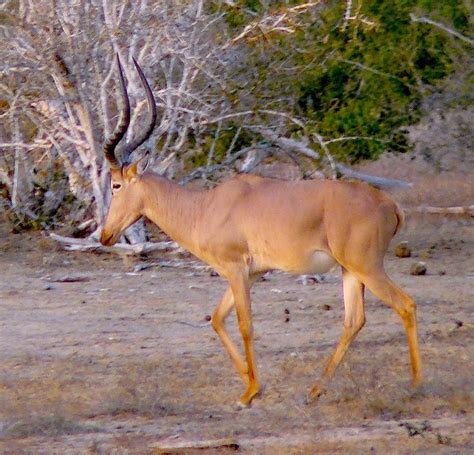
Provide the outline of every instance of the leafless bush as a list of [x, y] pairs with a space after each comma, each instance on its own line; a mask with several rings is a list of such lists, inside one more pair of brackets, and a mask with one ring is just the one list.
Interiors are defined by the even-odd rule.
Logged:
[[[217, 36], [220, 15], [205, 14], [202, 0], [172, 2], [162, 1], [150, 3], [146, 0], [131, 2], [123, 0], [59, 0], [53, 9], [49, 1], [7, 2], [2, 6], [3, 22], [0, 26], [0, 33], [5, 44], [0, 51], [0, 91], [2, 123], [0, 145], [4, 151], [0, 157], [0, 179], [8, 191], [11, 208], [20, 209], [33, 219], [38, 218], [35, 188], [42, 185], [40, 175], [58, 167], [67, 178], [68, 190], [86, 209], [98, 223], [102, 219], [108, 196], [107, 174], [101, 151], [103, 139], [115, 126], [117, 110], [114, 92], [115, 69], [113, 57], [117, 52], [125, 63], [135, 56], [150, 79], [162, 114], [161, 121], [149, 145], [154, 151], [159, 140], [163, 158], [182, 151], [191, 139], [198, 143], [205, 129], [201, 120], [218, 116], [225, 108], [226, 67], [233, 51], [224, 51]], [[125, 68], [130, 93], [135, 102], [127, 141], [140, 125], [145, 105], [138, 78], [127, 64]], [[58, 206], [67, 194], [62, 190], [49, 205]]]

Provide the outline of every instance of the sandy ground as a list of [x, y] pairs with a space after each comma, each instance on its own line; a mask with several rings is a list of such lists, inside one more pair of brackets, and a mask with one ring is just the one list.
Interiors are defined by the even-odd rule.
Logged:
[[[237, 411], [233, 405], [244, 389], [207, 319], [225, 290], [224, 280], [188, 266], [179, 268], [151, 268], [134, 274], [133, 265], [158, 258], [127, 259], [106, 255], [64, 252], [43, 234], [10, 234], [7, 225], [0, 230], [0, 452], [6, 454], [37, 453], [141, 454], [178, 451], [180, 446], [185, 453], [225, 453], [237, 450], [252, 453], [474, 453], [474, 230], [472, 218], [409, 217], [406, 227], [396, 240], [409, 240], [415, 257], [400, 260], [389, 251], [386, 267], [392, 277], [417, 300], [424, 382], [420, 390], [411, 391], [407, 347], [401, 322], [393, 312], [367, 293], [366, 323], [325, 394], [314, 405], [303, 404], [307, 391], [316, 381], [339, 336], [343, 317], [342, 289], [339, 269], [325, 276], [324, 282], [302, 285], [295, 277], [276, 272], [254, 286], [252, 293], [258, 367], [265, 391], [248, 410]], [[410, 276], [410, 263], [421, 259], [427, 263], [427, 276]], [[233, 315], [228, 321], [234, 338], [238, 337]]]

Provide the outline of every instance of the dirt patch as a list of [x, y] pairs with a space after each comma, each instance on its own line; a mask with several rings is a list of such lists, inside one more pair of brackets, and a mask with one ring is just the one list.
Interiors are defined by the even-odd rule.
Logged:
[[[0, 450], [4, 453], [154, 453], [162, 447], [205, 445], [207, 441], [233, 440], [233, 446], [204, 450], [211, 453], [225, 453], [239, 450], [251, 453], [369, 453], [434, 453], [474, 451], [474, 381], [472, 373], [474, 354], [474, 234], [472, 218], [410, 217], [398, 240], [408, 240], [413, 249], [412, 258], [400, 259], [389, 253], [386, 266], [392, 278], [417, 299], [424, 381], [419, 391], [411, 391], [407, 349], [402, 325], [394, 313], [371, 296], [367, 295], [367, 322], [326, 392], [314, 406], [302, 404], [308, 390], [315, 383], [325, 361], [336, 345], [343, 318], [342, 288], [339, 270], [326, 275], [323, 282], [303, 285], [294, 277], [277, 272], [253, 287], [253, 303], [258, 367], [265, 390], [249, 410], [237, 411], [233, 405], [244, 388], [207, 320], [226, 287], [222, 279], [191, 268], [151, 268], [138, 273], [131, 272], [136, 261], [105, 255], [65, 253], [43, 235], [9, 234], [7, 226], [1, 225], [0, 350], [2, 365], [0, 376]], [[427, 263], [428, 274], [417, 277], [409, 275], [410, 262], [421, 259]], [[239, 339], [234, 322], [229, 322], [233, 338]]]

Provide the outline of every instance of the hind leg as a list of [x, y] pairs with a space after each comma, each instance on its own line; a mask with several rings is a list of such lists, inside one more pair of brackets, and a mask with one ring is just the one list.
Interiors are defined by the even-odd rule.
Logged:
[[319, 397], [322, 392], [323, 388], [331, 378], [344, 356], [350, 345], [365, 323], [364, 304], [364, 285], [355, 275], [343, 268], [343, 285], [345, 312], [345, 316], [342, 335], [334, 352], [328, 361], [320, 380], [311, 390], [308, 397], [309, 402]]
[[361, 274], [359, 277], [371, 292], [393, 309], [400, 317], [404, 325], [408, 342], [411, 364], [413, 385], [418, 385], [421, 380], [421, 361], [420, 357], [417, 333], [416, 304], [414, 300], [397, 286], [386, 274], [384, 270], [380, 269], [370, 273]]

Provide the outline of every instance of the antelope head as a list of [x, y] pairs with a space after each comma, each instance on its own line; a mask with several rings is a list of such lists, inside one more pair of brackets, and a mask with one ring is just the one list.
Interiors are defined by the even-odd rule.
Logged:
[[119, 75], [121, 93], [123, 101], [120, 120], [115, 130], [106, 140], [103, 147], [103, 153], [109, 164], [111, 175], [111, 182], [112, 198], [108, 213], [100, 237], [100, 242], [104, 245], [110, 246], [117, 242], [122, 232], [142, 216], [143, 200], [141, 188], [141, 176], [147, 166], [139, 166], [143, 160], [148, 162], [147, 155], [130, 163], [130, 154], [149, 138], [155, 126], [156, 120], [156, 103], [151, 89], [138, 63], [133, 59], [137, 71], [146, 94], [148, 105], [149, 115], [146, 127], [128, 144], [122, 147], [121, 159], [117, 157], [116, 150], [118, 144], [124, 136], [130, 124], [130, 104], [124, 78], [122, 66], [117, 54], [117, 63]]

